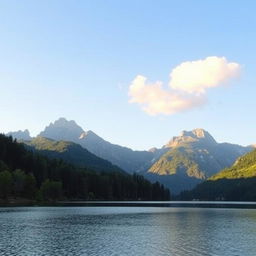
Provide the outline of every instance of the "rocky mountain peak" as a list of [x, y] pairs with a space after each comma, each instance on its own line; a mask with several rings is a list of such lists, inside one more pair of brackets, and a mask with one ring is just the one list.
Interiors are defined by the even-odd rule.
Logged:
[[213, 138], [206, 130], [199, 128], [195, 129], [191, 132], [197, 137], [200, 138]]
[[201, 142], [209, 144], [215, 144], [217, 143], [213, 137], [205, 130], [200, 128], [198, 128], [191, 131], [187, 131], [185, 130], [181, 132], [180, 136], [176, 136], [171, 139], [165, 146], [166, 147], [176, 147], [181, 145], [184, 144], [196, 142]]
[[29, 130], [25, 129], [24, 131], [20, 130], [12, 132], [10, 132], [5, 135], [10, 136], [11, 136], [16, 139], [19, 140], [30, 140], [33, 138], [30, 135], [30, 134]]
[[197, 128], [191, 131], [187, 131], [185, 130], [181, 132], [180, 136], [183, 137], [187, 136], [199, 138], [205, 138], [211, 136], [207, 131], [201, 128]]
[[67, 120], [66, 118], [62, 117], [58, 119], [49, 125], [52, 125], [50, 126], [61, 127], [71, 128], [83, 130], [74, 120]]
[[74, 141], [78, 140], [81, 135], [84, 131], [76, 122], [72, 120], [68, 121], [68, 120], [62, 117], [63, 118], [60, 118], [54, 122], [49, 124], [39, 135], [39, 136], [49, 138], [56, 140], [61, 140]]

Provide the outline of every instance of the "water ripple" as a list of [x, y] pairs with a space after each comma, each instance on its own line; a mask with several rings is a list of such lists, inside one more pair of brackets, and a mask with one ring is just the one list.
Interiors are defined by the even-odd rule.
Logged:
[[190, 256], [254, 256], [256, 249], [255, 237], [256, 233], [256, 210], [236, 209], [230, 209], [154, 208], [135, 207], [131, 208], [119, 207], [61, 207], [55, 208], [25, 207], [23, 208], [0, 208], [0, 255], [43, 256], [53, 255], [58, 256], [107, 255], [111, 256], [121, 255], [138, 256], [142, 255], [149, 256], [159, 255]]

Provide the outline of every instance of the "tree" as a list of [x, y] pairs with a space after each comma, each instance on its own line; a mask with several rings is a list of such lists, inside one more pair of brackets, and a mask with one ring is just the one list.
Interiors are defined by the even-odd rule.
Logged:
[[25, 177], [25, 181], [23, 194], [25, 198], [34, 199], [36, 194], [37, 189], [36, 186], [36, 180], [33, 174], [27, 174]]
[[138, 174], [130, 175], [120, 171], [117, 167], [113, 169], [112, 167], [106, 172], [90, 166], [80, 167], [73, 165], [60, 159], [51, 159], [40, 154], [43, 153], [15, 141], [10, 137], [0, 134], [0, 198], [7, 198], [12, 195], [25, 198], [34, 199], [36, 194], [38, 199], [47, 200], [56, 200], [62, 196], [72, 199], [83, 199], [87, 198], [91, 199], [122, 200], [164, 200], [169, 198], [169, 191], [159, 184], [153, 184]]
[[25, 182], [26, 176], [26, 175], [22, 170], [18, 169], [16, 169], [13, 173], [13, 190], [15, 198], [16, 196], [20, 197], [21, 196], [24, 189]]
[[1, 160], [0, 161], [0, 171], [3, 171], [8, 170], [8, 166]]
[[56, 201], [56, 200], [61, 198], [62, 194], [62, 183], [60, 182], [55, 181], [51, 181], [47, 179], [41, 186], [40, 191], [41, 189], [42, 196], [44, 200], [51, 200]]
[[12, 176], [10, 172], [8, 171], [3, 171], [1, 172], [0, 173], [0, 197], [3, 199], [7, 199], [10, 194], [11, 190], [12, 182]]

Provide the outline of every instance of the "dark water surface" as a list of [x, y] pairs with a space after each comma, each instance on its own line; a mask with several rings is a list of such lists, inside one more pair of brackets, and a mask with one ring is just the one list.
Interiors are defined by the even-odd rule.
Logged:
[[199, 255], [212, 256], [256, 256], [256, 209], [194, 208], [142, 207], [18, 207], [16, 208], [0, 208], [0, 255], [22, 255], [27, 256], [34, 255], [38, 256], [61, 255], [143, 255], [147, 256], [154, 255], [195, 256]]

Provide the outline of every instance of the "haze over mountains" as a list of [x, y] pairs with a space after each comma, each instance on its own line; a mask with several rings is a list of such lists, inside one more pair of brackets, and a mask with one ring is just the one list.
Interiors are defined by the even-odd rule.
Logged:
[[[170, 188], [173, 193], [178, 193], [183, 190], [192, 188], [197, 184], [215, 174], [221, 170], [232, 165], [238, 157], [250, 151], [253, 147], [245, 147], [228, 143], [217, 143], [213, 137], [206, 131], [202, 129], [196, 129], [192, 131], [184, 131], [178, 136], [174, 137], [165, 145], [160, 149], [155, 148], [148, 151], [134, 151], [128, 148], [110, 143], [99, 136], [92, 131], [85, 131], [74, 121], [68, 121], [64, 118], [60, 118], [46, 127], [38, 136], [57, 141], [65, 141], [79, 144], [82, 148], [86, 149], [98, 157], [105, 159], [129, 173], [137, 172], [143, 175], [152, 181], [159, 181]], [[27, 129], [23, 132], [8, 133], [19, 140], [31, 140]], [[76, 158], [70, 157], [74, 160]]]
[[18, 140], [30, 140], [33, 138], [30, 136], [30, 132], [26, 129], [27, 130], [21, 131], [21, 130], [13, 132], [10, 132], [5, 135], [9, 136], [13, 136], [12, 137], [17, 139]]

